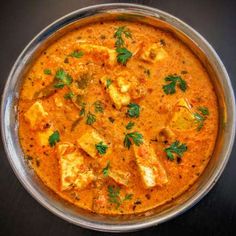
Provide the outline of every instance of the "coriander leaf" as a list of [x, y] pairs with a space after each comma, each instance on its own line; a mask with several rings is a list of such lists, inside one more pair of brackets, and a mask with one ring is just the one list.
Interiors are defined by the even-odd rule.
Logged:
[[81, 105], [81, 109], [79, 114], [81, 115], [79, 116], [84, 116], [85, 114], [85, 109], [86, 103], [82, 103]]
[[116, 39], [115, 45], [118, 49], [119, 48], [121, 47], [124, 46], [124, 39], [122, 38], [122, 34], [124, 34], [126, 38], [132, 38], [132, 36], [130, 31], [127, 27], [126, 29], [126, 26], [122, 26], [117, 28], [115, 33], [114, 36]]
[[81, 58], [84, 54], [82, 51], [78, 51], [76, 50], [72, 52], [69, 56], [77, 58]]
[[55, 77], [58, 81], [58, 83], [53, 86], [56, 88], [62, 88], [66, 85], [70, 85], [71, 84], [73, 80], [71, 76], [64, 71], [63, 69], [58, 69], [60, 70], [57, 70]]
[[127, 131], [128, 130], [132, 129], [135, 123], [130, 121], [126, 126]]
[[116, 51], [118, 53], [117, 56], [117, 62], [123, 65], [126, 65], [127, 61], [132, 57], [132, 53], [128, 50], [125, 48], [117, 48]]
[[184, 144], [182, 144], [178, 141], [174, 141], [176, 142], [172, 143], [170, 147], [164, 149], [165, 153], [166, 151], [167, 157], [169, 160], [173, 160], [175, 159], [175, 155], [180, 158], [184, 155], [182, 154], [187, 151], [187, 146]]
[[[125, 147], [129, 149], [132, 143], [132, 142], [136, 145], [136, 146], [140, 146], [143, 142], [143, 135], [141, 133], [137, 132], [131, 132], [133, 133], [128, 133], [125, 135], [124, 142], [123, 142]], [[132, 141], [131, 143], [131, 139]]]
[[198, 109], [202, 114], [202, 115], [206, 116], [210, 114], [208, 108], [206, 107], [198, 107]]
[[70, 99], [74, 97], [74, 96], [73, 92], [70, 92], [64, 95], [65, 100], [66, 99]]
[[109, 172], [110, 165], [110, 161], [108, 161], [106, 167], [103, 168], [102, 172], [105, 177], [107, 177]]
[[50, 69], [44, 69], [44, 74], [49, 75], [53, 74], [52, 73]]
[[131, 200], [133, 196], [133, 194], [126, 194], [123, 200], [124, 201]]
[[185, 80], [183, 80], [180, 76], [174, 75], [170, 75], [165, 78], [166, 83], [167, 82], [171, 82], [170, 83], [163, 86], [163, 91], [167, 94], [174, 94], [176, 91], [176, 86], [177, 86], [184, 92], [185, 92], [187, 88], [187, 84]]
[[97, 101], [94, 103], [95, 111], [95, 112], [99, 113], [97, 112], [103, 113], [104, 112], [103, 103], [102, 105], [101, 101]]
[[89, 112], [88, 111], [87, 117], [86, 124], [91, 125], [96, 121], [96, 116], [93, 114]]
[[129, 108], [127, 113], [129, 117], [133, 117], [138, 118], [140, 114], [140, 107], [139, 105], [134, 103], [132, 103], [128, 104], [128, 106]]
[[48, 140], [51, 147], [53, 147], [56, 143], [60, 141], [60, 135], [58, 131], [56, 131], [51, 135], [49, 136], [49, 140]]
[[106, 82], [106, 88], [110, 88], [109, 87], [112, 83], [113, 82], [109, 79], [107, 79]]
[[121, 188], [117, 187], [116, 188], [110, 185], [108, 187], [108, 199], [110, 203], [112, 203], [116, 204], [117, 209], [119, 207], [121, 203], [120, 204], [120, 199], [119, 195], [120, 193], [120, 189]]
[[100, 155], [104, 155], [106, 152], [108, 148], [109, 147], [105, 144], [102, 143], [104, 142], [99, 142], [99, 143], [95, 145], [95, 146], [97, 150]]
[[205, 117], [201, 115], [198, 113], [194, 113], [195, 120], [198, 125], [197, 130], [198, 131], [200, 131], [202, 128], [204, 124]]

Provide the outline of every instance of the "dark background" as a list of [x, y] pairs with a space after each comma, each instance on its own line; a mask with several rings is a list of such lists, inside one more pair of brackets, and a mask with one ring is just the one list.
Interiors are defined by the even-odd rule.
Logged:
[[[155, 7], [168, 12], [183, 20], [195, 29], [206, 38], [215, 49], [221, 58], [227, 69], [234, 87], [236, 89], [236, 80], [235, 76], [236, 72], [236, 1], [232, 0], [217, 1], [203, 0], [186, 0], [132, 1], [119, 1], [63, 0], [9, 0], [0, 2], [0, 85], [1, 93], [10, 70], [14, 62], [19, 54], [30, 40], [40, 31], [46, 26], [58, 18], [74, 10], [93, 4], [113, 2], [128, 2], [139, 3]], [[101, 234], [72, 225], [60, 219], [49, 212], [36, 202], [26, 191], [21, 185], [15, 176], [9, 164], [1, 142], [0, 144], [0, 231], [0, 235], [8, 236], [13, 235], [18, 235], [22, 236], [29, 235], [55, 235], [59, 236], [76, 235], [90, 235]], [[236, 161], [235, 157], [236, 149], [235, 145], [232, 154], [225, 171], [216, 185], [208, 195], [189, 211], [174, 219], [161, 225], [131, 234], [149, 235], [236, 235]]]

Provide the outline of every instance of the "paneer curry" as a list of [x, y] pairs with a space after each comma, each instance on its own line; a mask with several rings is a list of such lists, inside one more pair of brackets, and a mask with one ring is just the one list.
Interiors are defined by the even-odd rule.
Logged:
[[22, 86], [18, 105], [19, 127], [19, 138], [26, 159], [39, 177], [46, 185], [62, 198], [79, 207], [100, 214], [131, 214], [145, 211], [154, 208], [172, 200], [188, 189], [202, 173], [212, 155], [218, 130], [218, 106], [215, 91], [207, 72], [197, 57], [186, 45], [170, 33], [143, 23], [111, 20], [86, 25], [64, 35], [42, 52], [27, 73]]

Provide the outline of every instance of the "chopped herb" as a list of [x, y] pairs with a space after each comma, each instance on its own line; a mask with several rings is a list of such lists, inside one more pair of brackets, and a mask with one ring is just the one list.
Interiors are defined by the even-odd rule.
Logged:
[[198, 113], [194, 113], [195, 120], [198, 125], [197, 130], [198, 131], [200, 131], [202, 128], [204, 124], [205, 117], [201, 115]]
[[88, 111], [87, 117], [86, 124], [91, 125], [96, 121], [96, 116], [93, 114], [89, 112]]
[[82, 103], [81, 105], [81, 109], [79, 114], [81, 115], [79, 116], [84, 116], [85, 114], [85, 109], [86, 103]]
[[97, 112], [103, 113], [104, 112], [104, 108], [102, 103], [100, 102], [102, 101], [97, 101], [94, 103], [95, 111], [95, 112], [99, 113]]
[[140, 114], [140, 107], [139, 105], [134, 103], [132, 103], [128, 104], [128, 106], [129, 108], [127, 113], [129, 117], [133, 117], [138, 118]]
[[131, 200], [133, 196], [133, 194], [126, 194], [122, 202], [129, 200]]
[[176, 91], [176, 85], [178, 85], [178, 86], [184, 93], [187, 88], [187, 85], [185, 80], [183, 80], [180, 76], [174, 75], [170, 75], [165, 78], [166, 83], [167, 82], [171, 82], [168, 84], [163, 86], [163, 89], [166, 94], [174, 94]]
[[66, 99], [70, 99], [74, 97], [74, 96], [73, 92], [70, 92], [64, 95], [65, 100]]
[[44, 72], [44, 74], [49, 75], [53, 74], [52, 73], [50, 69], [45, 69]]
[[132, 139], [133, 143], [137, 146], [140, 146], [143, 142], [143, 135], [141, 133], [135, 132], [131, 132], [133, 133], [128, 133], [125, 135], [124, 142], [124, 146], [129, 149], [132, 143], [131, 141]]
[[202, 114], [203, 115], [207, 116], [208, 114], [209, 116], [209, 111], [207, 107], [198, 107], [198, 109]]
[[78, 51], [76, 50], [72, 52], [69, 56], [77, 58], [81, 58], [84, 54], [82, 51]]
[[120, 202], [120, 198], [119, 196], [120, 192], [120, 188], [118, 187], [116, 188], [110, 185], [108, 187], [108, 194], [109, 202], [112, 203], [116, 204], [117, 208], [119, 207], [121, 203]]
[[124, 34], [126, 38], [132, 38], [132, 36], [130, 30], [125, 26], [121, 26], [123, 27], [118, 27], [114, 35], [114, 36], [116, 39], [115, 46], [118, 48], [122, 47], [123, 45], [124, 47], [124, 39], [122, 38], [122, 34]]
[[135, 123], [130, 121], [126, 126], [127, 131], [128, 130], [132, 129]]
[[118, 53], [117, 56], [117, 62], [123, 65], [126, 65], [127, 61], [132, 57], [132, 53], [128, 50], [125, 48], [117, 48], [116, 51]]
[[72, 82], [73, 81], [71, 76], [64, 71], [63, 69], [59, 69], [56, 73], [55, 78], [58, 79], [58, 83], [53, 86], [56, 88], [62, 88], [66, 85], [70, 85]]
[[102, 172], [105, 177], [107, 177], [109, 172], [110, 165], [110, 161], [108, 161], [106, 167], [103, 168]]
[[151, 74], [149, 69], [144, 69], [144, 72], [149, 78]]
[[52, 148], [56, 143], [60, 141], [60, 135], [58, 131], [56, 131], [51, 135], [49, 137], [49, 143]]
[[175, 155], [180, 158], [182, 158], [183, 154], [183, 153], [187, 151], [187, 146], [184, 144], [182, 144], [178, 141], [174, 141], [176, 142], [172, 143], [170, 147], [164, 149], [165, 153], [166, 151], [167, 157], [168, 159], [173, 161], [175, 159]]
[[114, 187], [110, 185], [108, 187], [108, 199], [110, 203], [116, 204], [116, 208], [119, 208], [120, 205], [123, 204], [124, 201], [131, 200], [133, 195], [134, 194], [126, 194], [124, 198], [122, 200], [120, 197], [120, 188], [118, 187]]
[[108, 148], [109, 147], [105, 144], [102, 143], [104, 142], [99, 142], [99, 143], [95, 145], [95, 146], [97, 150], [100, 155], [104, 155], [106, 152]]
[[112, 80], [108, 79], [106, 81], [106, 88], [110, 88], [108, 87], [112, 84]]
[[115, 119], [111, 117], [108, 118], [111, 123], [114, 123]]

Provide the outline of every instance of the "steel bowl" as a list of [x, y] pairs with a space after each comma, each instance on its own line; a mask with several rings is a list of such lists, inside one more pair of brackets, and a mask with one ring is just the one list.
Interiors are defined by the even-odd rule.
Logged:
[[[233, 91], [229, 77], [223, 64], [211, 45], [196, 31], [182, 21], [167, 13], [157, 9], [141, 5], [123, 4], [105, 4], [92, 6], [77, 10], [57, 20], [44, 29], [37, 35], [33, 39], [25, 48], [16, 61], [12, 68], [6, 83], [2, 99], [1, 113], [2, 117], [1, 121], [2, 135], [4, 146], [11, 166], [17, 177], [28, 192], [43, 206], [56, 215], [76, 225], [95, 230], [113, 232], [121, 232], [134, 231], [159, 224], [179, 215], [187, 210], [197, 203], [201, 198], [207, 194], [217, 181], [225, 167], [227, 162], [234, 142], [235, 130], [235, 101]], [[184, 193], [172, 201], [164, 205], [140, 214], [114, 216], [95, 214], [85, 210], [76, 207], [61, 199], [44, 185], [31, 168], [27, 165], [19, 142], [18, 129], [17, 102], [19, 98], [19, 91], [24, 75], [41, 52], [53, 42], [64, 34], [76, 28], [88, 23], [108, 19], [114, 19], [144, 22], [172, 33], [176, 37], [185, 43], [196, 55], [205, 67], [210, 76], [218, 98], [219, 110], [219, 130], [215, 147], [214, 152], [210, 161], [203, 173], [193, 185]]]

